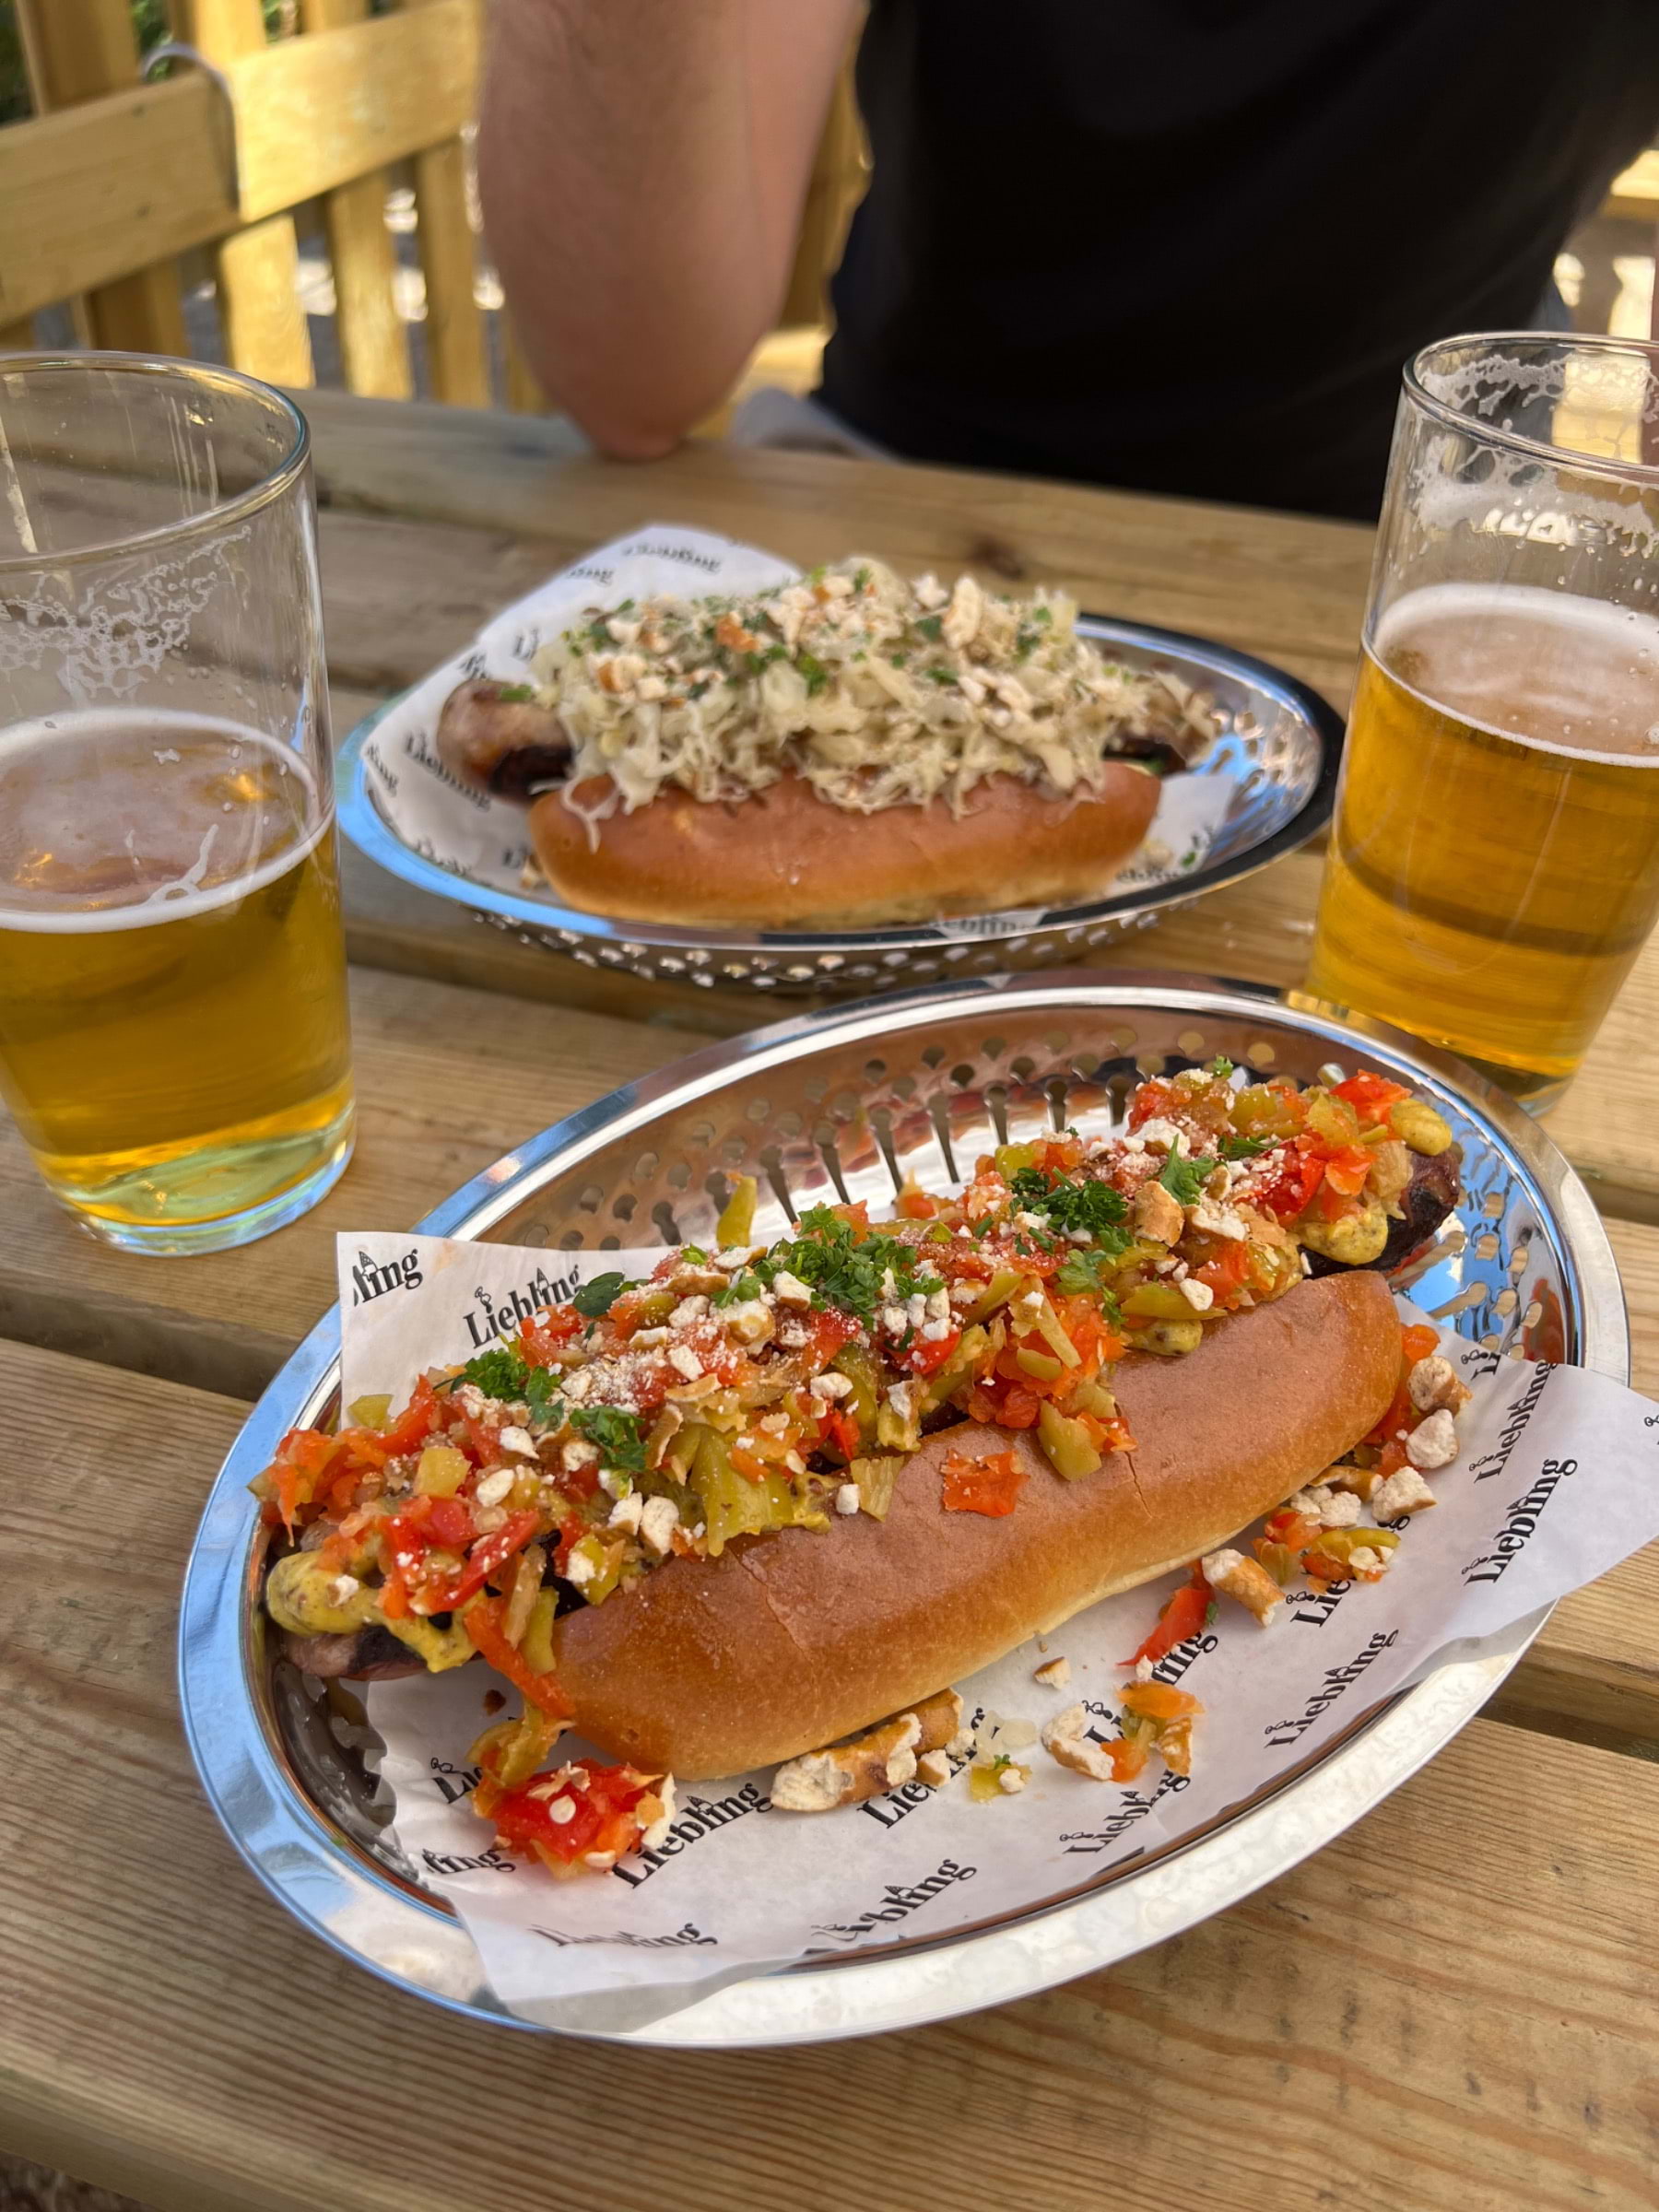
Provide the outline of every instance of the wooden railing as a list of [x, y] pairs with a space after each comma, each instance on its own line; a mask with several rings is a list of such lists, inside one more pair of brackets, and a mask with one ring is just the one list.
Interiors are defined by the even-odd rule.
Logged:
[[[319, 205], [333, 280], [342, 381], [355, 393], [396, 398], [415, 389], [406, 324], [398, 306], [394, 244], [384, 221], [389, 169], [399, 164], [413, 187], [418, 253], [425, 288], [424, 341], [429, 390], [440, 400], [488, 406], [492, 383], [463, 134], [475, 113], [485, 0], [390, 0], [391, 12], [370, 16], [371, 0], [295, 0], [296, 35], [267, 41], [260, 0], [170, 0], [171, 32], [208, 66], [177, 61], [162, 82], [143, 83], [130, 0], [17, 0], [35, 116], [0, 130], [0, 349], [29, 345], [36, 312], [70, 302], [83, 343], [174, 355], [188, 352], [178, 256], [210, 255], [224, 356], [233, 366], [288, 385], [312, 382], [311, 348], [300, 297], [295, 208]], [[800, 249], [782, 321], [821, 324], [825, 284], [862, 183], [861, 144], [849, 80], [834, 100], [808, 194]], [[504, 398], [522, 409], [544, 404], [508, 328], [503, 348]]]

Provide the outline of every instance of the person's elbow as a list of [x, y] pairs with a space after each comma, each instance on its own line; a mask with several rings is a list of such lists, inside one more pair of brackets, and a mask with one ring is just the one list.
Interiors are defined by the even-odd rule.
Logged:
[[571, 418], [605, 457], [635, 464], [657, 460], [672, 453], [729, 398], [752, 349], [747, 344], [721, 348], [719, 358], [694, 362], [665, 347], [661, 366], [641, 376], [638, 364], [651, 359], [653, 347], [633, 353], [628, 363], [603, 360], [591, 352], [578, 359], [549, 359], [535, 364], [549, 402]]

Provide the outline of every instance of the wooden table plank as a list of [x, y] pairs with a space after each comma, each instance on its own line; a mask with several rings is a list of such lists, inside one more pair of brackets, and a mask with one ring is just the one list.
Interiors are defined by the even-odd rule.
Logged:
[[1060, 582], [1092, 610], [1222, 637], [1281, 663], [1343, 695], [1352, 672], [1371, 565], [1371, 532], [1359, 524], [1156, 498], [1014, 477], [693, 443], [662, 462], [626, 467], [597, 459], [559, 418], [356, 400], [344, 394], [296, 393], [312, 426], [319, 500], [331, 518], [343, 512], [529, 536], [563, 549], [565, 559], [647, 522], [686, 522], [761, 544], [804, 566], [863, 547], [910, 569], [973, 567], [990, 582]]
[[522, 2037], [457, 2022], [355, 1971], [287, 1921], [236, 1860], [200, 1796], [179, 1735], [171, 1682], [177, 1573], [209, 1473], [241, 1417], [238, 1405], [162, 1382], [0, 1344], [0, 1375], [21, 1465], [0, 1573], [14, 1783], [0, 1808], [7, 2002], [0, 2009], [0, 2139], [170, 2212], [438, 2212], [484, 2197], [501, 2212], [654, 2212], [665, 2202], [747, 2204], [759, 2212], [889, 2204], [955, 2207], [997, 2196], [1058, 2212], [1161, 2212], [1202, 2201], [1240, 2212], [1565, 2212], [1584, 2203], [1637, 2212], [1659, 2187], [1651, 2053], [1658, 2031], [1659, 1770], [1480, 1723], [1348, 1836], [1234, 1911], [1112, 1971], [984, 2016], [909, 2034], [814, 2049], [681, 2056]]
[[44, 1192], [14, 1124], [0, 1122], [0, 1334], [252, 1397], [333, 1300], [335, 1231], [406, 1225], [525, 1135], [703, 1040], [566, 1008], [534, 1009], [516, 1000], [368, 970], [353, 976], [353, 1035], [361, 1115], [357, 1156], [332, 1194], [306, 1218], [244, 1250], [178, 1260], [133, 1255], [93, 1243]]

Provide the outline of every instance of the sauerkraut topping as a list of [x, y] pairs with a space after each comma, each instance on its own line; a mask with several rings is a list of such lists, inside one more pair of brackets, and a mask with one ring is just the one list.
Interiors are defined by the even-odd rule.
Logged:
[[[986, 592], [966, 574], [949, 591], [930, 574], [910, 582], [878, 561], [853, 558], [769, 592], [739, 597], [654, 598], [591, 613], [539, 653], [532, 667], [541, 702], [559, 714], [574, 751], [564, 802], [591, 820], [645, 806], [672, 785], [703, 801], [741, 800], [794, 771], [827, 802], [859, 814], [941, 799], [958, 813], [977, 783], [1002, 773], [1065, 796], [1098, 787], [1106, 761], [1130, 754], [1190, 761], [1214, 732], [1208, 705], [1171, 673], [1134, 670], [1111, 661], [1076, 632], [1077, 606], [1066, 594], [1040, 589], [1027, 600]], [[572, 794], [590, 778], [609, 778], [610, 787], [597, 805]]]

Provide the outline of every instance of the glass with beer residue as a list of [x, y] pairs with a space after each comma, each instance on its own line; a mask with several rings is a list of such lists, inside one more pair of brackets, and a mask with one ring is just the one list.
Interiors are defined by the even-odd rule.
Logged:
[[53, 1194], [102, 1240], [164, 1254], [221, 1249], [265, 1234], [314, 1205], [343, 1171], [353, 1142], [353, 1098], [308, 436], [302, 417], [276, 392], [225, 370], [129, 355], [0, 356], [0, 1090]]
[[1522, 334], [1456, 337], [1426, 349], [1406, 370], [1308, 991], [1324, 1001], [1385, 1018], [1457, 1053], [1535, 1112], [1553, 1102], [1575, 1073], [1659, 909], [1659, 348], [1623, 340]]

